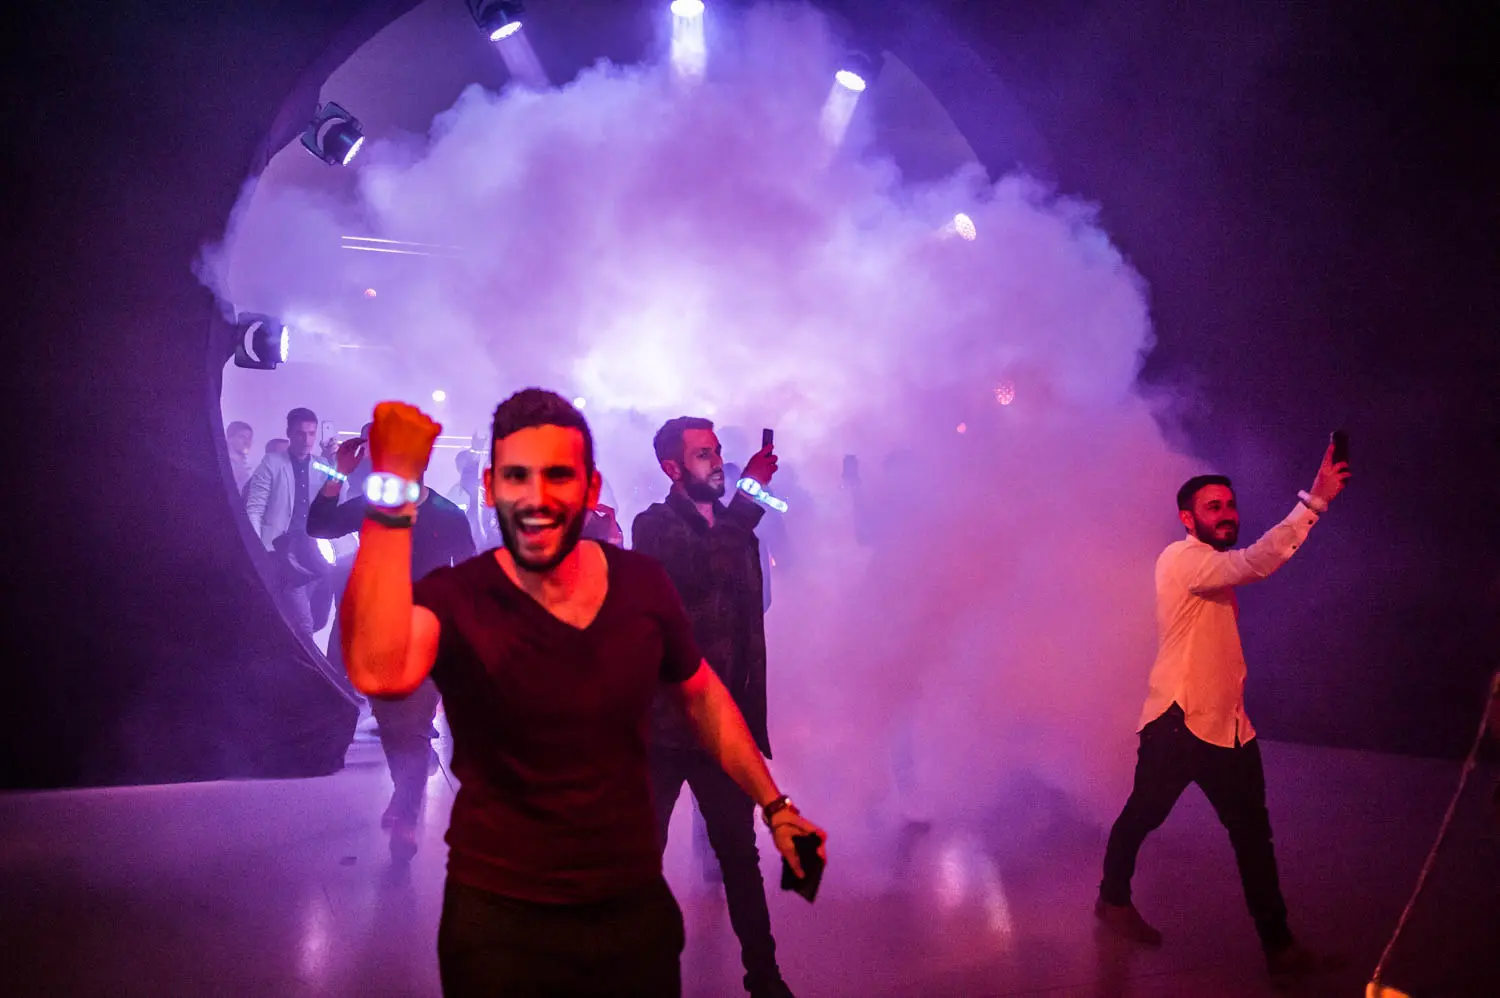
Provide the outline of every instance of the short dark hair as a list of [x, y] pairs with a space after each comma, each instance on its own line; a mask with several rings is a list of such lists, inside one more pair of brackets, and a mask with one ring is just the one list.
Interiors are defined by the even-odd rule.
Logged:
[[1196, 476], [1189, 479], [1177, 492], [1177, 506], [1180, 511], [1192, 511], [1197, 493], [1206, 487], [1217, 485], [1233, 489], [1232, 482], [1227, 476], [1214, 474]]
[[555, 392], [533, 387], [516, 392], [497, 407], [493, 416], [491, 440], [491, 459], [493, 463], [494, 450], [502, 439], [523, 429], [547, 425], [578, 430], [583, 435], [585, 472], [591, 478], [595, 471], [595, 460], [592, 434], [585, 418], [577, 408]]
[[225, 432], [226, 438], [240, 432], [247, 432], [253, 434], [253, 428], [247, 423], [243, 421], [232, 421], [226, 428]]
[[680, 416], [667, 421], [658, 431], [653, 438], [653, 449], [659, 462], [672, 461], [682, 461], [685, 454], [684, 433], [689, 430], [715, 430], [715, 424], [710, 420], [702, 417]]
[[291, 410], [287, 413], [287, 425], [289, 431], [292, 426], [300, 423], [309, 422], [318, 423], [318, 416], [311, 410], [304, 407], [298, 407]]

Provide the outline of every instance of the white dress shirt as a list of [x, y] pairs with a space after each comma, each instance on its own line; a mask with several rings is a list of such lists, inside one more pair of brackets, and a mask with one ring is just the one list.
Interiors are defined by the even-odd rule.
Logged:
[[1174, 702], [1182, 708], [1189, 730], [1201, 740], [1230, 748], [1249, 742], [1256, 735], [1244, 710], [1243, 686], [1247, 671], [1237, 624], [1238, 608], [1233, 587], [1264, 579], [1287, 562], [1304, 541], [1319, 515], [1301, 503], [1284, 519], [1247, 548], [1221, 552], [1192, 535], [1168, 546], [1158, 559], [1155, 573], [1159, 651], [1149, 679], [1149, 693], [1139, 724], [1141, 729], [1169, 709]]

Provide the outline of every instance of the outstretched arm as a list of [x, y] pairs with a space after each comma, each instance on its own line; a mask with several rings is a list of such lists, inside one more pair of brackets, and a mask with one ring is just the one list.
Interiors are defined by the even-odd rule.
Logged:
[[1319, 516], [1342, 491], [1350, 475], [1348, 463], [1333, 464], [1333, 446], [1329, 443], [1313, 485], [1305, 501], [1299, 503], [1288, 516], [1247, 548], [1233, 551], [1216, 551], [1206, 548], [1193, 547], [1180, 554], [1177, 567], [1191, 592], [1199, 594], [1258, 581], [1267, 577], [1287, 562], [1304, 541]]

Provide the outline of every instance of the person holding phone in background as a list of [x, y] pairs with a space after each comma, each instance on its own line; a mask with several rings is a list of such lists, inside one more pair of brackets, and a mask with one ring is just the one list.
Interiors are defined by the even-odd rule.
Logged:
[[[633, 549], [659, 560], [682, 598], [699, 648], [740, 709], [762, 755], [771, 757], [767, 727], [766, 662], [762, 569], [756, 528], [767, 509], [738, 488], [727, 505], [722, 499], [730, 487], [713, 421], [686, 415], [667, 421], [654, 436], [654, 455], [672, 484], [666, 499], [641, 512], [632, 523]], [[745, 989], [754, 998], [790, 998], [778, 966], [755, 836], [755, 801], [729, 780], [700, 744], [678, 705], [660, 695], [653, 713], [650, 764], [660, 848], [665, 849], [671, 815], [684, 783], [692, 790], [719, 865], [730, 920], [741, 945]], [[746, 463], [744, 476], [768, 487], [777, 467], [772, 441], [763, 438], [763, 448]], [[788, 799], [780, 798], [764, 811], [773, 831], [781, 831], [796, 814]]]
[[1163, 937], [1132, 906], [1131, 883], [1139, 850], [1148, 835], [1161, 825], [1188, 784], [1197, 782], [1229, 833], [1248, 905], [1275, 984], [1339, 969], [1344, 961], [1319, 956], [1296, 942], [1291, 932], [1273, 849], [1260, 748], [1244, 708], [1245, 661], [1237, 625], [1238, 607], [1233, 588], [1267, 578], [1291, 558], [1350, 478], [1346, 442], [1337, 435], [1326, 451], [1310, 491], [1302, 492], [1292, 512], [1247, 548], [1236, 550], [1240, 520], [1231, 480], [1221, 475], [1198, 475], [1184, 484], [1177, 494], [1178, 516], [1188, 536], [1168, 546], [1157, 561], [1155, 574], [1159, 647], [1140, 724], [1140, 743], [1133, 790], [1108, 839], [1096, 916], [1114, 932], [1144, 945], [1159, 946]]

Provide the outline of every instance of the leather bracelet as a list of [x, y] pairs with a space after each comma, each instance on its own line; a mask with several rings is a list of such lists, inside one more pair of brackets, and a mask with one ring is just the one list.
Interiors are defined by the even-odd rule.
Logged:
[[761, 808], [763, 820], [768, 828], [772, 827], [772, 820], [775, 815], [785, 810], [789, 810], [794, 814], [799, 813], [795, 807], [790, 797], [783, 794]]
[[408, 529], [413, 526], [415, 519], [415, 514], [395, 514], [372, 506], [365, 509], [365, 518], [386, 527], [400, 529]]

